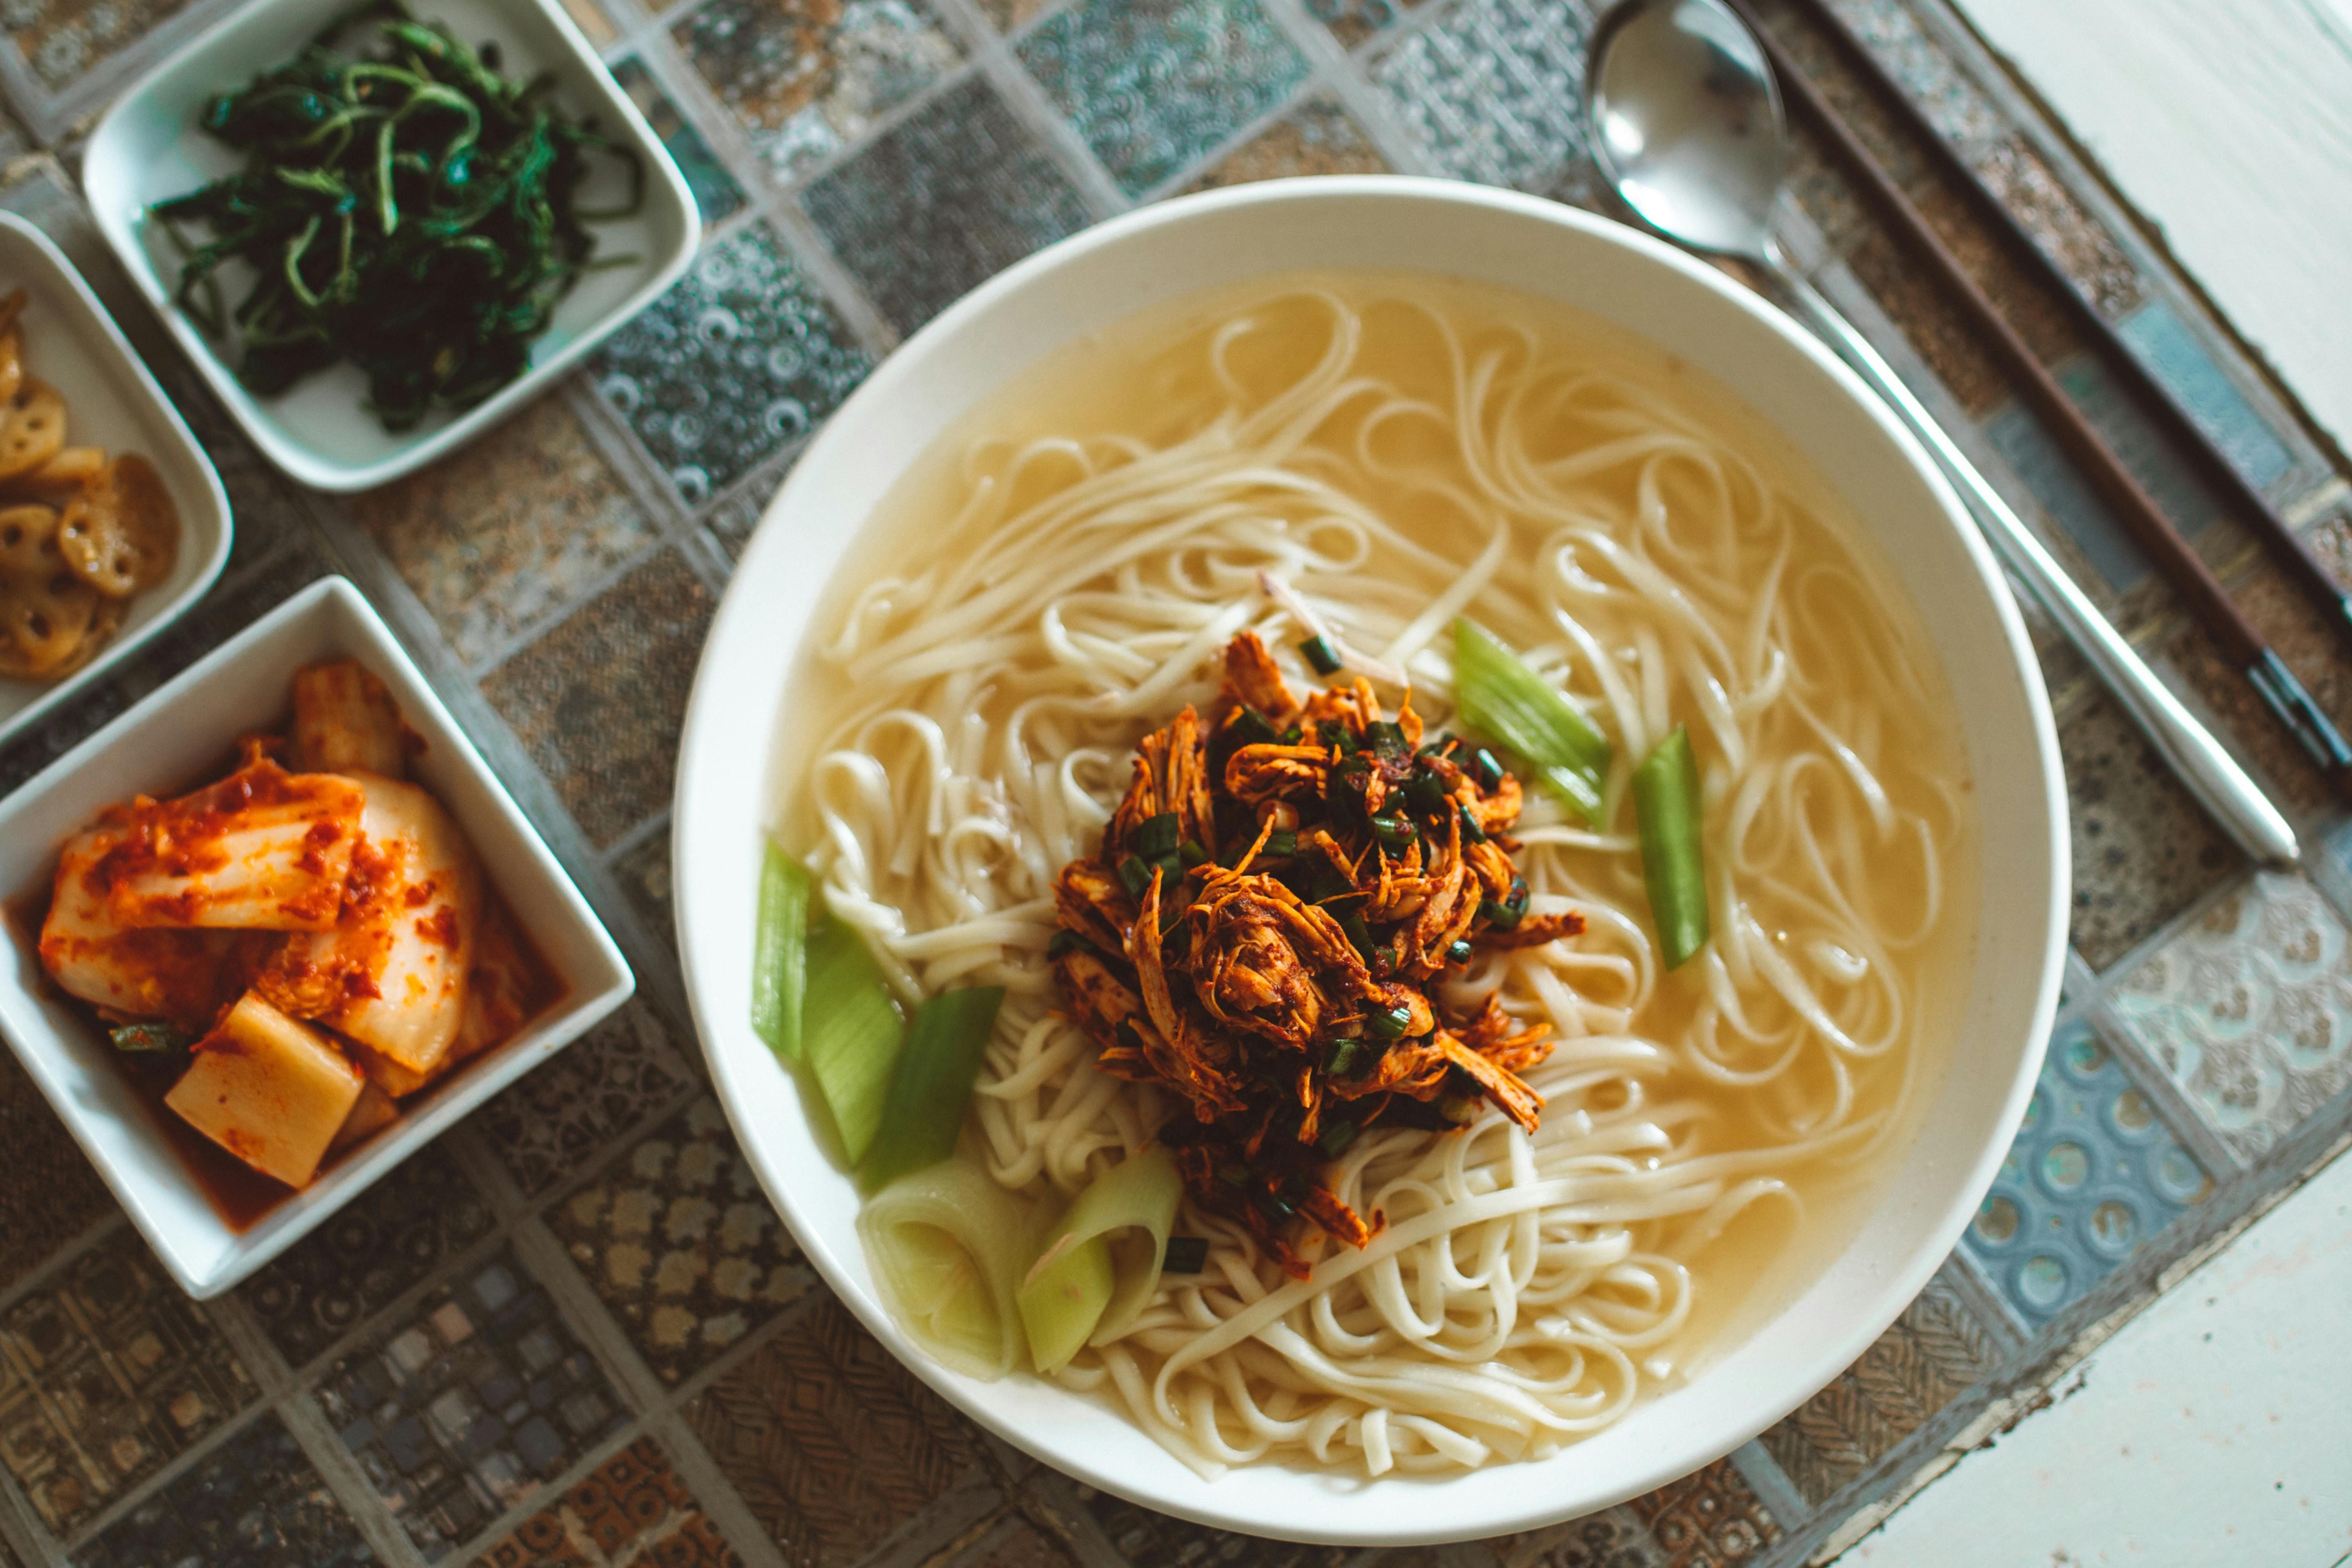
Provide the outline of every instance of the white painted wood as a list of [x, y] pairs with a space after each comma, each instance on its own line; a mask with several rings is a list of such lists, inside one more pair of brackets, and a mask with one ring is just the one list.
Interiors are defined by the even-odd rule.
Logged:
[[1943, 1476], [1837, 1561], [1838, 1568], [1978, 1568], [2010, 1564], [2205, 1568], [2224, 1564], [2328, 1568], [2352, 1554], [2352, 1156], [2341, 1157], [2116, 1334], [2079, 1368], [2081, 1385]]
[[1992, 46], [2009, 58], [2104, 165], [2128, 200], [2164, 230], [2177, 256], [2337, 441], [2352, 446], [2352, 0], [1956, 0]]

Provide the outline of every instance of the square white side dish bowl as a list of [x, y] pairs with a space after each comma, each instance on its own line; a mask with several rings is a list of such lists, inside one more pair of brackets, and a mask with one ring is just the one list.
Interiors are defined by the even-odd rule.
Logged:
[[[459, 414], [436, 412], [409, 432], [387, 433], [365, 405], [366, 378], [348, 363], [311, 375], [278, 397], [256, 398], [237, 382], [227, 345], [210, 339], [173, 301], [180, 265], [167, 236], [142, 217], [149, 204], [188, 193], [242, 166], [242, 155], [197, 129], [203, 104], [292, 57], [316, 31], [352, 8], [352, 0], [257, 0], [173, 54], [126, 91], [99, 124], [85, 152], [83, 184], [99, 226], [144, 296], [243, 427], [272, 461], [303, 485], [344, 493], [384, 484], [471, 439], [537, 395], [681, 276], [698, 247], [701, 224], [688, 187], [659, 141], [555, 0], [420, 0], [411, 7], [421, 20], [445, 22], [471, 48], [496, 41], [506, 76], [555, 75], [554, 102], [573, 116], [594, 114], [600, 132], [635, 153], [644, 171], [643, 205], [628, 218], [589, 223], [599, 257], [638, 256], [636, 264], [585, 274], [558, 305], [549, 331], [532, 345], [530, 371], [487, 400]], [[618, 159], [599, 156], [580, 193], [583, 207], [615, 205], [627, 196], [627, 174]], [[251, 271], [234, 262], [216, 274], [232, 310], [250, 285]]]
[[278, 725], [290, 710], [289, 678], [306, 664], [348, 656], [382, 677], [425, 749], [411, 763], [411, 777], [433, 791], [470, 838], [491, 883], [563, 987], [559, 999], [511, 1038], [404, 1102], [400, 1119], [324, 1170], [311, 1186], [283, 1199], [241, 1234], [223, 1218], [157, 1123], [163, 1115], [108, 1058], [113, 1047], [79, 1009], [47, 984], [36, 953], [15, 926], [0, 950], [0, 1029], [173, 1278], [194, 1297], [204, 1300], [238, 1283], [478, 1106], [546, 1059], [621, 1005], [634, 992], [634, 976], [601, 922], [378, 617], [349, 582], [332, 577], [305, 589], [162, 688], [0, 804], [0, 895], [13, 900], [53, 876], [58, 843], [109, 805], [141, 793], [176, 793], [213, 777], [241, 733]]
[[109, 453], [137, 452], [152, 461], [176, 505], [181, 529], [177, 555], [169, 578], [129, 601], [123, 623], [109, 644], [75, 674], [51, 683], [0, 678], [0, 742], [89, 684], [193, 605], [217, 576], [229, 553], [232, 530], [228, 503], [217, 475], [176, 410], [78, 270], [42, 232], [14, 214], [0, 212], [0, 295], [21, 286], [30, 297], [22, 317], [25, 374], [55, 386], [68, 405], [66, 442], [73, 446], [101, 445]]

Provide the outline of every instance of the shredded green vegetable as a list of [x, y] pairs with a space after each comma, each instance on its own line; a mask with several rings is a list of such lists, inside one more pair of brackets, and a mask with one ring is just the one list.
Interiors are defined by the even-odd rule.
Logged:
[[1056, 1370], [1091, 1339], [1098, 1342], [1123, 1334], [1135, 1322], [1157, 1289], [1183, 1184], [1172, 1156], [1165, 1147], [1155, 1144], [1108, 1171], [1079, 1194], [1059, 1224], [1046, 1232], [1043, 1248], [1015, 1293], [1033, 1358], [1040, 1371]]
[[1710, 937], [1710, 921], [1700, 837], [1701, 805], [1698, 774], [1686, 727], [1678, 727], [1654, 749], [1634, 772], [1633, 788], [1648, 896], [1668, 969], [1676, 968], [1698, 952]]
[[1454, 623], [1456, 700], [1466, 721], [1523, 758], [1553, 794], [1582, 813], [1596, 827], [1602, 825], [1603, 792], [1612, 751], [1608, 742], [1558, 689], [1536, 674], [1498, 640], [1465, 618]]
[[857, 931], [828, 915], [817, 921], [808, 940], [801, 1039], [805, 1060], [832, 1117], [847, 1163], [854, 1167], [864, 1159], [882, 1123], [886, 1099], [901, 1047], [903, 1023], [881, 973]]
[[787, 1063], [801, 1060], [811, 879], [802, 864], [772, 843], [766, 847], [759, 895], [753, 972], [752, 1025], [756, 1033]]
[[[184, 258], [174, 300], [211, 335], [240, 342], [239, 381], [257, 395], [271, 396], [347, 358], [368, 376], [370, 405], [388, 431], [410, 429], [436, 407], [462, 410], [521, 375], [559, 301], [584, 271], [633, 259], [590, 260], [596, 243], [584, 222], [634, 213], [642, 198], [644, 172], [634, 153], [551, 105], [552, 76], [519, 80], [499, 74], [491, 45], [478, 56], [442, 24], [415, 21], [396, 0], [373, 0], [324, 27], [295, 58], [205, 103], [201, 129], [247, 156], [241, 172], [148, 209]], [[625, 160], [631, 173], [631, 199], [613, 212], [589, 212], [577, 202], [592, 150]], [[216, 274], [232, 258], [247, 263], [258, 276], [232, 315], [225, 313]], [[338, 39], [364, 26], [374, 47], [362, 55], [337, 52]]]
[[951, 1157], [1004, 992], [1002, 986], [964, 988], [929, 998], [918, 1009], [898, 1058], [881, 1114], [879, 1131], [865, 1158], [861, 1175], [867, 1191]]

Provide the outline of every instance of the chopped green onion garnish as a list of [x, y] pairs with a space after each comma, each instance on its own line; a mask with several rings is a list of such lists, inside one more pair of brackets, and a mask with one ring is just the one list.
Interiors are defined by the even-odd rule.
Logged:
[[1365, 1026], [1368, 1033], [1378, 1039], [1392, 1040], [1402, 1037], [1412, 1023], [1412, 1016], [1408, 1007], [1397, 1007], [1372, 1010], [1365, 1017]]
[[1389, 721], [1377, 721], [1366, 725], [1364, 735], [1373, 752], [1384, 761], [1401, 763], [1412, 755], [1400, 725]]
[[1049, 959], [1058, 958], [1079, 950], [1087, 945], [1075, 932], [1065, 927], [1057, 927], [1048, 941], [1047, 952]]
[[1467, 807], [1457, 801], [1456, 806], [1461, 824], [1461, 836], [1464, 843], [1478, 843], [1486, 841], [1488, 837], [1480, 826], [1475, 816]]
[[1610, 743], [1562, 693], [1531, 670], [1500, 642], [1465, 618], [1454, 622], [1456, 695], [1464, 718], [1529, 763], [1546, 786], [1599, 826], [1610, 755]]
[[1408, 807], [1424, 816], [1435, 815], [1446, 808], [1449, 799], [1442, 782], [1433, 772], [1423, 767], [1405, 784], [1403, 793]]
[[1290, 1201], [1277, 1194], [1267, 1194], [1259, 1200], [1260, 1207], [1276, 1219], [1286, 1220], [1295, 1216], [1297, 1208]]
[[1391, 853], [1402, 853], [1415, 837], [1416, 834], [1411, 825], [1400, 816], [1376, 816], [1370, 818], [1370, 824], [1382, 847]]
[[1678, 727], [1634, 770], [1633, 787], [1648, 896], [1668, 969], [1678, 967], [1706, 943], [1711, 931], [1700, 837], [1700, 795], [1698, 776], [1686, 727]]
[[1336, 1159], [1353, 1144], [1361, 1129], [1354, 1122], [1339, 1121], [1323, 1131], [1318, 1140], [1318, 1147], [1327, 1157]]
[[1353, 1038], [1341, 1038], [1332, 1042], [1328, 1051], [1324, 1064], [1324, 1071], [1328, 1075], [1341, 1078], [1351, 1076], [1360, 1049], [1360, 1042]]
[[864, 1159], [879, 1128], [903, 1035], [902, 1021], [879, 969], [856, 930], [827, 915], [818, 921], [808, 937], [801, 1037], [803, 1057], [829, 1110], [848, 1163], [854, 1168]]
[[1298, 725], [1292, 725], [1286, 729], [1279, 737], [1279, 743], [1287, 746], [1297, 745], [1303, 741], [1304, 731]]
[[1239, 745], [1273, 743], [1277, 740], [1276, 733], [1265, 717], [1252, 706], [1242, 705], [1229, 722], [1228, 727]]
[[990, 986], [952, 991], [927, 999], [914, 1016], [891, 1078], [880, 1123], [860, 1170], [866, 1190], [876, 1191], [898, 1177], [935, 1164], [952, 1156], [976, 1078], [1004, 994], [1003, 987]]
[[1502, 780], [1504, 770], [1492, 752], [1485, 748], [1479, 748], [1473, 754], [1473, 774], [1483, 790], [1492, 792], [1498, 787]]
[[1139, 856], [1130, 854], [1122, 860], [1118, 868], [1118, 874], [1132, 898], [1140, 900], [1148, 890], [1150, 883], [1152, 867]]
[[1342, 721], [1324, 720], [1318, 722], [1317, 732], [1319, 742], [1327, 748], [1335, 748], [1347, 755], [1351, 755], [1360, 750], [1359, 742], [1354, 733]]
[[118, 1026], [109, 1030], [110, 1037], [117, 1049], [129, 1054], [166, 1054], [185, 1050], [193, 1042], [193, 1037], [171, 1024], [160, 1022], [146, 1022]]
[[1204, 1237], [1179, 1236], [1171, 1237], [1167, 1245], [1163, 1265], [1163, 1273], [1196, 1275], [1204, 1271], [1210, 1242]]
[[1341, 658], [1328, 637], [1318, 636], [1306, 639], [1297, 645], [1299, 651], [1318, 675], [1328, 677], [1339, 673], [1343, 667]]
[[756, 1034], [785, 1062], [801, 1059], [803, 1000], [806, 985], [806, 954], [812, 881], [804, 867], [772, 842], [766, 846], [759, 890], [752, 978], [751, 1022]]
[[1267, 858], [1289, 858], [1296, 855], [1297, 847], [1297, 834], [1293, 829], [1276, 829], [1268, 835], [1263, 853]]
[[1370, 957], [1375, 945], [1363, 916], [1359, 909], [1351, 907], [1338, 916], [1338, 922], [1354, 947], [1367, 959]]
[[1465, 940], [1456, 940], [1448, 946], [1447, 956], [1450, 962], [1455, 963], [1467, 963], [1475, 955], [1475, 951], [1470, 943]]
[[1479, 913], [1496, 929], [1506, 931], [1514, 930], [1521, 921], [1522, 912], [1491, 900], [1482, 900], [1478, 907]]
[[1167, 856], [1177, 850], [1181, 836], [1181, 823], [1177, 815], [1171, 812], [1158, 815], [1144, 821], [1137, 829], [1132, 846], [1135, 852], [1148, 859]]
[[1188, 870], [1208, 863], [1212, 858], [1197, 839], [1187, 838], [1179, 846], [1177, 857], [1181, 866]]

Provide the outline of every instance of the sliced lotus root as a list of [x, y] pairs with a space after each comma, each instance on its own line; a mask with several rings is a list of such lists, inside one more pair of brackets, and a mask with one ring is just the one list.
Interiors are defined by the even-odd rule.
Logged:
[[37, 504], [17, 504], [0, 509], [0, 582], [49, 575], [59, 569], [63, 561], [58, 542], [60, 516], [52, 507]]
[[180, 527], [176, 509], [153, 465], [135, 454], [125, 454], [108, 467], [102, 479], [65, 507], [58, 531], [58, 548], [69, 568], [94, 588], [111, 598], [124, 598], [167, 577], [175, 559]]
[[61, 663], [43, 672], [44, 679], [57, 680], [74, 673], [89, 664], [120, 629], [126, 614], [124, 602], [101, 597], [98, 601], [89, 626], [79, 647]]
[[0, 414], [0, 479], [10, 479], [41, 467], [58, 453], [64, 444], [68, 409], [64, 399], [54, 388], [36, 378], [26, 377]]
[[85, 489], [103, 478], [108, 462], [105, 448], [94, 446], [68, 446], [39, 467], [20, 477], [16, 482], [23, 487], [42, 490], [68, 490]]
[[42, 578], [13, 577], [0, 587], [0, 673], [19, 678], [55, 675], [79, 653], [94, 622], [100, 598], [97, 592], [65, 571]]

